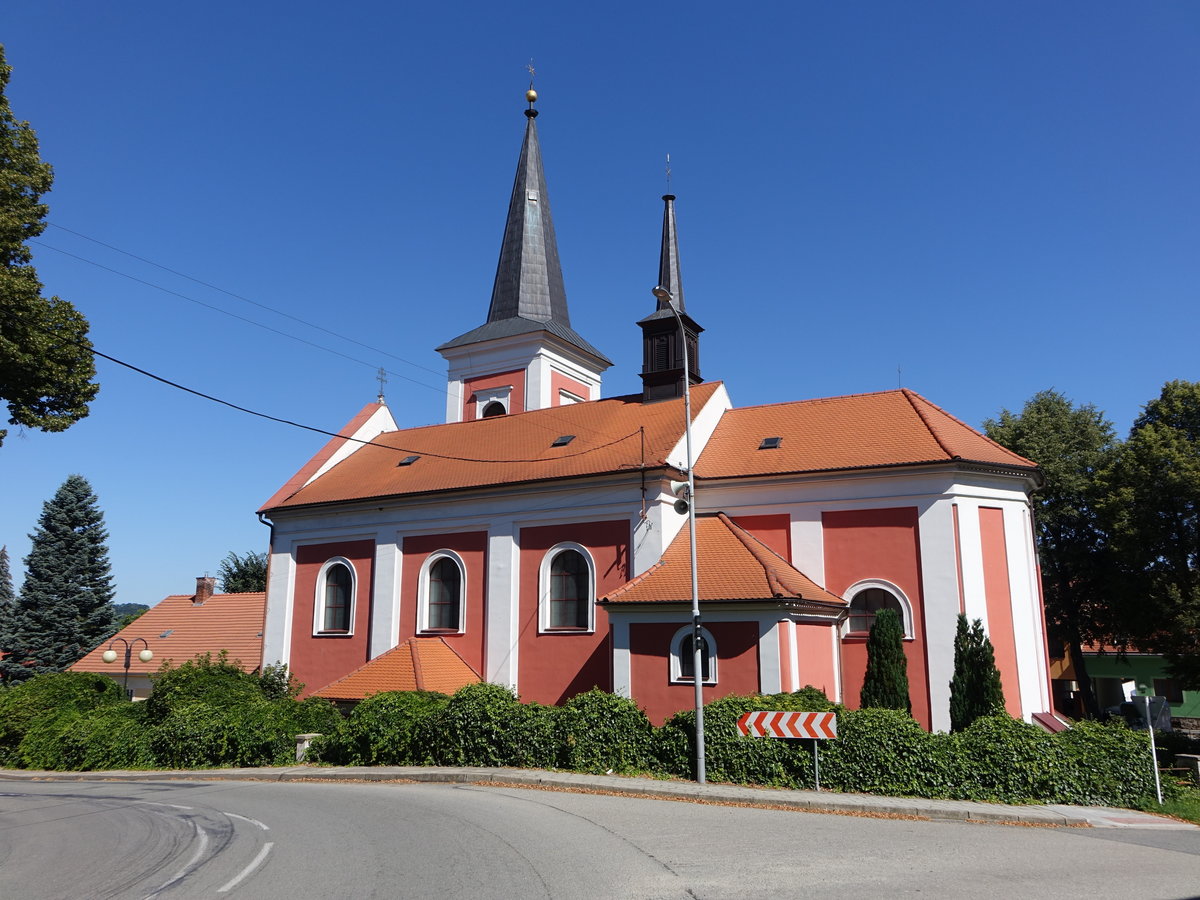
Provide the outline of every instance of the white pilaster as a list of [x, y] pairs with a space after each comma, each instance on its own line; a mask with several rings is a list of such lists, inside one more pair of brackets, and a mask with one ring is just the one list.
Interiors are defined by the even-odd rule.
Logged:
[[518, 686], [519, 608], [519, 546], [516, 529], [512, 520], [493, 523], [488, 534], [487, 628], [485, 667], [485, 681], [506, 686], [516, 690]]

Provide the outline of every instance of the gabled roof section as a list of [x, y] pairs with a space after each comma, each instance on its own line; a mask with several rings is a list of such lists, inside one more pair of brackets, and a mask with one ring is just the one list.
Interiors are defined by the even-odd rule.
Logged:
[[[914, 392], [902, 389], [891, 391], [734, 409], [725, 414], [699, 459], [696, 474], [706, 478], [831, 471], [961, 461], [1011, 468], [1036, 470], [1035, 463], [1004, 448]], [[758, 449], [765, 437], [782, 437], [780, 445], [773, 449]]]
[[320, 476], [374, 438], [387, 431], [395, 431], [397, 427], [388, 407], [382, 402], [368, 404], [347, 424], [261, 507], [260, 511], [270, 508]]
[[[115, 636], [131, 642], [138, 638], [144, 638], [155, 657], [147, 663], [139, 660], [136, 652], [142, 649], [140, 644], [133, 650], [130, 674], [150, 674], [158, 671], [165, 660], [176, 666], [209, 652], [214, 656], [226, 650], [230, 662], [238, 662], [245, 671], [253, 671], [261, 665], [266, 593], [214, 594], [201, 604], [193, 604], [193, 595], [171, 595], [152, 607]], [[71, 670], [120, 676], [124, 673], [122, 657], [112, 664], [103, 663], [102, 654], [110, 642], [106, 641], [71, 666]], [[123, 653], [123, 645], [114, 648]]]
[[[847, 605], [843, 599], [822, 588], [751, 534], [734, 523], [723, 512], [713, 516], [697, 516], [697, 545], [699, 598], [701, 602], [740, 601], [788, 601], [827, 606], [833, 612]], [[674, 539], [660, 561], [641, 575], [601, 598], [600, 602], [610, 604], [676, 603], [691, 602], [690, 546], [686, 528]]]
[[[560, 479], [660, 467], [683, 434], [683, 399], [645, 404], [637, 394], [465, 422], [422, 427], [384, 433], [321, 475], [288, 493], [280, 490], [263, 510]], [[715, 382], [693, 387], [693, 421], [698, 418], [721, 385]], [[577, 435], [569, 445], [551, 448], [552, 441], [565, 433]], [[399, 461], [410, 455], [420, 456], [411, 465], [398, 466]]]
[[527, 125], [516, 172], [486, 324], [438, 346], [439, 351], [492, 339], [539, 331], [548, 332], [611, 365], [610, 361], [571, 328], [566, 296], [535, 121], [537, 110], [526, 110]]
[[465, 685], [480, 682], [482, 678], [440, 637], [414, 637], [384, 653], [342, 678], [314, 692], [314, 696], [335, 700], [361, 700], [372, 694], [390, 691], [409, 691], [420, 690], [451, 694]]

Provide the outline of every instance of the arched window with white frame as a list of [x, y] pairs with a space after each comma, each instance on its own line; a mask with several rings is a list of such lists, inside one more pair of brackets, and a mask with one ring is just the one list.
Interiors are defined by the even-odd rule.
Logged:
[[429, 555], [422, 567], [419, 581], [418, 630], [422, 632], [463, 632], [466, 580], [465, 565], [457, 553], [446, 549]]
[[353, 630], [357, 580], [353, 564], [345, 558], [335, 557], [325, 562], [318, 573], [314, 609], [314, 635], [352, 635]]
[[844, 630], [843, 637], [865, 638], [874, 624], [876, 613], [884, 609], [895, 610], [901, 621], [905, 639], [912, 639], [914, 635], [912, 606], [903, 591], [892, 583], [878, 579], [868, 579], [854, 584], [843, 593], [849, 601], [850, 607]]
[[[690, 624], [679, 629], [671, 639], [669, 663], [670, 673], [670, 681], [674, 683], [693, 683], [695, 675], [695, 628]], [[700, 627], [701, 677], [702, 684], [710, 685], [717, 683], [717, 646], [714, 638], [707, 628]]]
[[564, 542], [551, 548], [543, 558], [539, 578], [539, 626], [541, 632], [592, 632], [595, 626], [595, 565], [589, 551], [581, 545], [571, 542]]

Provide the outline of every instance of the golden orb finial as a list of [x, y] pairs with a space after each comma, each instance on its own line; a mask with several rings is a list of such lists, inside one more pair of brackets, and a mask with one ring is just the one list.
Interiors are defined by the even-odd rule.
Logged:
[[530, 104], [536, 102], [538, 96], [536, 91], [531, 88], [525, 93], [525, 98]]

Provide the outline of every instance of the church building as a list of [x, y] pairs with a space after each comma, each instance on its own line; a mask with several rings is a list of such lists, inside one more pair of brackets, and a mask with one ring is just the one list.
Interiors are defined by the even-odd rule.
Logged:
[[[783, 692], [811, 685], [856, 708], [866, 664], [865, 638], [878, 609], [896, 609], [903, 622], [913, 714], [924, 727], [946, 731], [957, 614], [982, 619], [994, 645], [1008, 711], [1027, 720], [1051, 710], [1045, 630], [1029, 497], [1041, 480], [1034, 463], [1006, 450], [910, 389], [735, 408], [725, 384], [701, 377], [702, 328], [685, 307], [673, 196], [665, 195], [658, 286], [640, 321], [643, 356], [641, 393], [606, 398], [601, 378], [612, 362], [571, 327], [530, 91], [527, 121], [486, 322], [436, 348], [448, 363], [446, 421], [438, 425], [399, 429], [383, 401], [369, 404], [264, 504], [259, 513], [273, 524], [262, 660], [285, 663], [310, 692], [346, 700], [377, 690], [482, 680], [512, 687], [525, 700], [555, 705], [594, 687], [632, 697], [657, 723], [692, 704], [697, 674], [707, 701], [730, 693]], [[696, 554], [703, 641], [699, 674], [694, 659], [688, 502], [696, 515]], [[690, 432], [694, 496], [685, 496]]]

